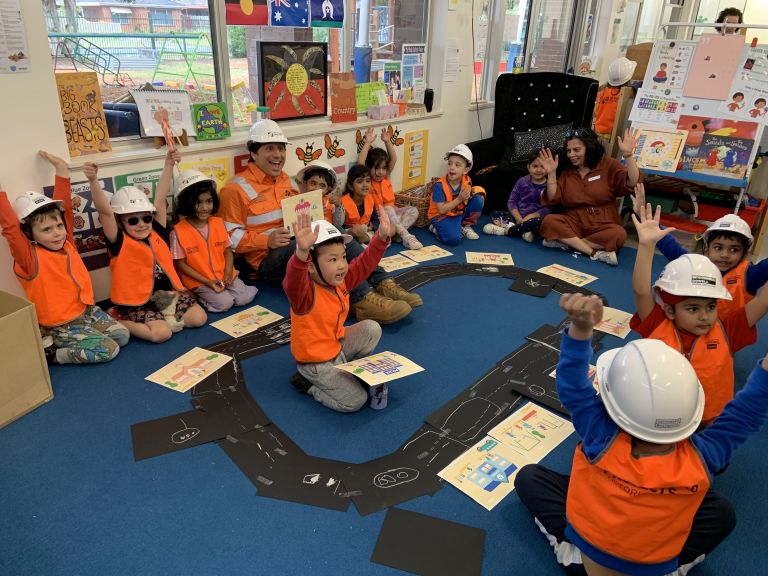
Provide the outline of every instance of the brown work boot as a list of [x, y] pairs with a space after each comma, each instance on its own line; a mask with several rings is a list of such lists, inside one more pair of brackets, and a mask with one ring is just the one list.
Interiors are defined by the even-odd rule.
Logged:
[[396, 281], [392, 278], [387, 278], [375, 286], [374, 288], [378, 293], [391, 299], [407, 302], [411, 308], [414, 308], [422, 305], [424, 300], [417, 294], [409, 292], [396, 283]]
[[364, 297], [359, 301], [351, 305], [358, 321], [369, 319], [373, 320], [381, 324], [388, 324], [396, 322], [408, 315], [411, 311], [411, 307], [404, 301], [391, 299], [372, 290]]

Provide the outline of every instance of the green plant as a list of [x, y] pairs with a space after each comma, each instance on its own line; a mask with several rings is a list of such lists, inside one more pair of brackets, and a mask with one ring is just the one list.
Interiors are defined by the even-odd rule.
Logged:
[[232, 58], [243, 58], [247, 56], [246, 52], [245, 29], [243, 26], [229, 26], [227, 30], [229, 53]]

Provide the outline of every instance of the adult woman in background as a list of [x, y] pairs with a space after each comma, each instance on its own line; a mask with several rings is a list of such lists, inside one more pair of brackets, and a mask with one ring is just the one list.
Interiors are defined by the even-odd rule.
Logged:
[[616, 253], [626, 239], [626, 232], [622, 226], [616, 199], [634, 191], [634, 187], [640, 180], [639, 169], [632, 156], [637, 142], [636, 131], [626, 130], [623, 138], [618, 137], [618, 145], [626, 164], [606, 156], [603, 147], [594, 131], [587, 127], [566, 132], [566, 142], [559, 156], [553, 156], [550, 150], [545, 149], [540, 152], [540, 159], [547, 171], [547, 188], [542, 197], [542, 206], [560, 205], [564, 210], [558, 214], [549, 214], [543, 219], [540, 232], [544, 239], [543, 246], [575, 250], [588, 255], [594, 260], [601, 261], [613, 266], [617, 265]]

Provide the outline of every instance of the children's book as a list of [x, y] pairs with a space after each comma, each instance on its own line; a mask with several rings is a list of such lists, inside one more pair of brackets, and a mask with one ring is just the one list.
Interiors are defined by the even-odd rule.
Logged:
[[197, 104], [193, 104], [193, 119], [196, 129], [197, 140], [211, 140], [228, 138], [231, 134], [230, 126], [227, 115], [226, 106], [223, 102], [214, 102], [216, 103]]
[[357, 121], [357, 98], [355, 86], [354, 72], [339, 72], [329, 74], [331, 115], [331, 123], [352, 122]]
[[284, 226], [290, 231], [291, 236], [295, 236], [294, 227], [298, 219], [298, 215], [305, 211], [309, 211], [312, 221], [320, 220], [324, 220], [323, 199], [321, 190], [315, 190], [285, 198], [281, 202]]
[[752, 149], [755, 140], [705, 134], [692, 167], [694, 172], [729, 178], [740, 179], [745, 177]]
[[109, 132], [101, 97], [99, 80], [96, 72], [58, 72], [55, 74], [64, 125], [69, 151], [71, 157], [110, 151], [111, 147], [109, 136]]
[[641, 169], [649, 169], [666, 172], [676, 172], [679, 158], [683, 151], [683, 147], [688, 134], [686, 130], [676, 129], [667, 129], [651, 126], [638, 126], [638, 139], [634, 154], [636, 162]]

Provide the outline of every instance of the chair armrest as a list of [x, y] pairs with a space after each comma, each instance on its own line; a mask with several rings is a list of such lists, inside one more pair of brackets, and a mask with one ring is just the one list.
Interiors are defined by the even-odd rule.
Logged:
[[483, 168], [499, 164], [503, 157], [505, 148], [504, 144], [494, 137], [467, 143], [467, 145], [472, 153], [474, 160], [470, 176]]

